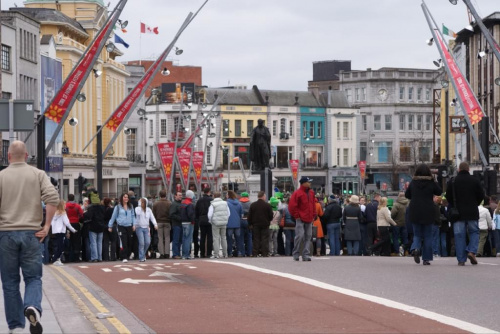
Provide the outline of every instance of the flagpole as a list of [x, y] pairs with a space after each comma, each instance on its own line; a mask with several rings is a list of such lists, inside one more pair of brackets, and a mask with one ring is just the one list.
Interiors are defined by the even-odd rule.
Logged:
[[155, 151], [160, 162], [162, 172], [161, 174], [163, 183], [166, 190], [168, 190], [168, 186], [165, 173], [164, 167], [162, 161], [161, 155], [158, 148], [158, 144], [156, 142], [154, 143]]
[[[180, 129], [180, 123], [182, 119], [182, 115], [184, 100], [185, 87], [184, 86], [182, 92], [181, 103], [178, 118], [177, 129], [175, 129], [175, 122], [174, 125], [174, 129], [176, 132], [176, 136], [174, 149], [173, 166], [175, 166], [177, 161], [179, 160], [175, 158], [178, 158], [177, 153], [178, 138]], [[180, 163], [178, 163], [176, 168], [179, 168], [180, 172], [180, 177], [182, 185], [184, 183], [183, 179], [182, 170], [180, 167]], [[175, 172], [174, 168], [170, 176], [170, 185], [172, 185]]]
[[498, 61], [500, 61], [500, 48], [498, 44], [496, 43], [491, 34], [485, 25], [472, 4], [469, 0], [463, 0], [463, 1], [475, 19], [479, 27], [487, 41], [494, 53]]
[[[103, 34], [104, 34], [102, 39], [97, 47], [97, 51], [94, 56], [84, 74], [83, 74], [76, 91], [79, 92], [85, 83], [86, 79], [93, 68], [95, 62], [99, 56], [102, 49], [106, 43], [109, 36], [123, 9], [127, 2], [127, 0], [120, 0], [113, 12], [114, 15], [110, 15], [106, 23], [98, 34], [97, 38]], [[56, 139], [71, 111], [76, 99], [76, 94], [73, 94], [69, 103], [48, 144], [46, 147], [46, 152], [49, 152], [54, 144]], [[94, 47], [95, 38], [94, 41], [80, 59], [78, 63], [68, 77], [66, 78], [65, 83], [60, 87], [64, 87], [67, 81], [73, 79], [72, 75], [87, 55], [89, 50], [90, 50]], [[56, 96], [47, 107], [44, 113], [45, 114], [56, 98], [58, 94]]]
[[[142, 31], [140, 31], [139, 34], [140, 35], [139, 38], [139, 65], [143, 64], [142, 63], [142, 59], [141, 55], [142, 47], [141, 48], [142, 40]], [[141, 22], [140, 22], [141, 24], [143, 23]]]
[[[477, 134], [471, 123], [465, 107], [461, 98], [458, 98], [457, 100], [461, 106], [464, 111], [464, 118], [466, 121], [469, 129], [474, 141], [484, 167], [488, 166], [488, 164], [481, 146], [478, 139]], [[435, 42], [436, 40], [436, 45], [438, 45], [438, 39], [436, 33], [436, 29], [441, 36], [441, 40], [444, 40], [440, 32], [438, 27], [434, 24], [434, 29], [430, 17], [431, 15], [424, 1], [422, 0], [421, 6], [430, 29]], [[439, 45], [438, 50], [448, 75], [453, 80], [449, 80], [452, 84], [455, 91], [457, 92], [459, 91], [455, 83], [455, 81], [446, 61], [445, 62], [446, 58], [443, 51]], [[455, 61], [452, 54], [450, 52], [450, 57]]]

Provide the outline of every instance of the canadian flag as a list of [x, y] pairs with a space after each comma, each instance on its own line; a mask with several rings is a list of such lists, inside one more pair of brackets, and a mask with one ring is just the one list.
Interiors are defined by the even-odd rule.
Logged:
[[159, 34], [158, 27], [151, 27], [141, 22], [141, 31], [139, 32], [144, 33], [153, 34]]

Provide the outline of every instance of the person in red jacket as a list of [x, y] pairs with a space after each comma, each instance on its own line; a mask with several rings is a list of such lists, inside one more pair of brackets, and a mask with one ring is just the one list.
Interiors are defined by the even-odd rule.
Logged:
[[82, 240], [81, 227], [80, 222], [83, 216], [83, 211], [80, 205], [75, 202], [75, 198], [74, 194], [68, 194], [68, 201], [65, 207], [68, 218], [71, 225], [76, 231], [70, 238], [70, 245], [71, 252], [69, 258], [65, 259], [67, 263], [68, 262], [81, 262], [80, 256], [82, 244]]
[[304, 176], [299, 181], [301, 185], [300, 188], [293, 193], [289, 201], [288, 209], [293, 218], [296, 220], [294, 246], [292, 254], [295, 261], [299, 261], [300, 251], [302, 247], [302, 257], [303, 261], [311, 261], [310, 250], [310, 244], [312, 236], [312, 224], [316, 216], [314, 191], [310, 190], [310, 182], [313, 180]]

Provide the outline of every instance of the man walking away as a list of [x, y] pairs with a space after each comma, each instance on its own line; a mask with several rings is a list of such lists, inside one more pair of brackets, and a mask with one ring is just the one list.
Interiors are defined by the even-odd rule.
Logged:
[[273, 212], [270, 204], [266, 200], [266, 195], [264, 191], [259, 191], [258, 196], [258, 200], [250, 205], [249, 211], [247, 217], [249, 226], [252, 230], [253, 238], [253, 249], [252, 254], [255, 258], [260, 255], [264, 257], [269, 257], [269, 229], [270, 223], [273, 218]]
[[200, 243], [200, 257], [203, 258], [210, 257], [212, 250], [213, 246], [212, 227], [208, 219], [208, 211], [212, 200], [210, 187], [206, 187], [203, 191], [204, 192], [203, 197], [199, 199], [196, 203], [195, 210], [195, 214], [196, 220], [199, 225], [200, 229], [200, 234], [201, 238]]
[[[452, 178], [448, 181], [446, 194], [450, 207], [457, 207], [459, 214], [459, 219], [453, 224], [453, 228], [455, 239], [456, 254], [459, 266], [463, 266], [468, 258], [473, 265], [477, 265], [476, 254], [478, 250], [479, 238], [479, 226], [478, 228], [479, 212], [478, 207], [483, 200], [485, 194], [480, 184], [479, 180], [469, 174], [469, 166], [467, 162], [462, 162], [459, 166], [459, 171], [456, 177]], [[470, 244], [466, 244], [466, 228], [467, 230]]]
[[[408, 205], [409, 200], [405, 198], [405, 192], [399, 192], [398, 197], [391, 211], [391, 217], [398, 225], [393, 227], [393, 242], [394, 252], [399, 254], [399, 256], [404, 256], [405, 252], [408, 246], [408, 235], [405, 222], [405, 218], [406, 208]], [[399, 238], [401, 238], [402, 245], [399, 242]]]
[[377, 224], [377, 214], [379, 202], [381, 198], [380, 194], [375, 193], [371, 202], [367, 204], [365, 209], [366, 225], [366, 242], [365, 247], [368, 256], [372, 255], [371, 250], [375, 239], [378, 233]]
[[314, 192], [310, 188], [310, 184], [313, 180], [304, 176], [299, 181], [301, 185], [300, 188], [293, 193], [290, 199], [288, 208], [290, 213], [296, 220], [294, 247], [292, 254], [295, 261], [298, 261], [302, 249], [302, 257], [303, 261], [311, 261], [310, 250], [310, 244], [312, 236], [312, 224], [315, 218], [316, 213], [315, 206], [315, 199]]
[[[8, 158], [10, 165], [4, 170], [0, 172], [0, 271], [3, 289], [4, 305], [7, 323], [10, 331], [25, 328], [25, 316], [30, 323], [30, 333], [42, 333], [43, 329], [40, 320], [42, 312], [41, 302], [42, 298], [42, 258], [40, 254], [40, 244], [48, 235], [52, 219], [59, 201], [58, 193], [44, 172], [26, 164], [27, 154], [25, 144], [21, 141], [13, 141], [10, 145], [8, 151]], [[20, 273], [21, 269], [25, 285], [24, 302], [20, 292]], [[43, 229], [41, 225], [43, 214], [41, 201], [46, 204], [46, 221]]]
[[170, 257], [170, 237], [171, 225], [169, 213], [171, 202], [166, 199], [166, 191], [164, 190], [159, 191], [160, 199], [153, 204], [152, 212], [156, 219], [158, 225], [158, 229], [159, 243], [158, 247], [160, 254], [160, 258], [167, 259]]

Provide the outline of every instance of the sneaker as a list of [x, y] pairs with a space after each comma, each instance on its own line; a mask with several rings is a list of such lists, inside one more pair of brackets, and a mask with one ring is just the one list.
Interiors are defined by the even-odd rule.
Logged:
[[303, 261], [312, 261], [310, 257], [303, 257]]
[[429, 265], [432, 264], [428, 261], [424, 260], [423, 263], [423, 265]]
[[404, 256], [404, 250], [403, 246], [400, 246], [399, 249], [399, 255], [400, 257]]
[[129, 261], [127, 259], [123, 259], [122, 261], [123, 263], [127, 263]]
[[420, 251], [419, 249], [415, 249], [413, 252], [413, 255], [415, 263], [419, 264], [420, 262]]
[[299, 261], [299, 257], [297, 256], [293, 256], [293, 260], [295, 261]]
[[211, 258], [209, 259], [217, 259], [220, 257], [218, 256], [213, 255], [209, 257]]
[[24, 329], [19, 327], [18, 328], [10, 329], [9, 329], [8, 333], [10, 334], [19, 333], [23, 333]]
[[465, 266], [465, 262], [458, 262], [458, 266]]
[[467, 256], [471, 263], [471, 264], [476, 265], [478, 264], [477, 260], [474, 253], [469, 252]]
[[59, 258], [58, 261], [57, 259], [54, 263], [53, 261], [53, 265], [58, 266], [62, 266], [64, 265]]
[[139, 261], [141, 262], [146, 262], [146, 259], [142, 259], [142, 260]]
[[40, 323], [40, 317], [41, 317], [39, 312], [35, 307], [31, 306], [30, 306], [26, 308], [24, 313], [30, 324], [30, 333], [33, 334], [39, 334], [43, 333], [43, 329], [41, 324]]

